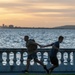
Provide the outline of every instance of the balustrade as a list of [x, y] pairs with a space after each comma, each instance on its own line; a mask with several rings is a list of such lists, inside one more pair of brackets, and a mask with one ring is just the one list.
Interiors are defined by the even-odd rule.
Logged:
[[[28, 57], [27, 50], [25, 49], [15, 49], [12, 48], [8, 49], [0, 49], [0, 72], [3, 71], [20, 71], [24, 70], [26, 65], [27, 65], [27, 61], [26, 63], [27, 59], [27, 55]], [[70, 72], [71, 71], [72, 72], [73, 71], [74, 73], [75, 69], [75, 50], [73, 49], [60, 49], [60, 50], [57, 55], [58, 61], [59, 59], [59, 64], [60, 66], [53, 71], [60, 72], [64, 72], [65, 71]], [[49, 57], [50, 51], [50, 49], [38, 49], [37, 52], [37, 56], [38, 60], [42, 61], [46, 66], [47, 64], [48, 69], [52, 64], [51, 65]], [[40, 64], [34, 62], [34, 60], [31, 60], [30, 62], [31, 68], [30, 66], [30, 71], [37, 71], [35, 72], [39, 71], [42, 72], [45, 70], [41, 67], [43, 66], [40, 66]]]

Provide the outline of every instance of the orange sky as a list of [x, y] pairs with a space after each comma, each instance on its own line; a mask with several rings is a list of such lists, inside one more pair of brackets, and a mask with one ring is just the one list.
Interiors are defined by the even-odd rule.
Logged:
[[0, 0], [0, 25], [4, 24], [8, 25], [10, 24], [14, 24], [16, 26], [31, 27], [54, 27], [62, 25], [69, 25], [67, 24], [71, 25], [75, 25], [75, 0]]

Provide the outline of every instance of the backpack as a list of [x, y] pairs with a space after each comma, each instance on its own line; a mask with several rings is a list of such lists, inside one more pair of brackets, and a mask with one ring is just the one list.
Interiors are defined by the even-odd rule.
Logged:
[[37, 49], [37, 45], [32, 42], [36, 42], [35, 41], [34, 39], [29, 39], [28, 44], [27, 42], [27, 46], [28, 50], [36, 50]]

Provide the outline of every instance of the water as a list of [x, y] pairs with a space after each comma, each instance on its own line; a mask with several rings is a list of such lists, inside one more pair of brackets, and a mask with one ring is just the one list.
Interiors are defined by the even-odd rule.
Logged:
[[[75, 30], [69, 29], [0, 29], [0, 48], [25, 48], [24, 36], [27, 35], [29, 35], [30, 38], [34, 38], [36, 41], [38, 43], [42, 45], [44, 45], [52, 43], [56, 41], [57, 41], [59, 35], [60, 37], [60, 35], [64, 36], [64, 40], [62, 44], [61, 43], [61, 48], [75, 48]], [[47, 65], [49, 63], [48, 60], [49, 56], [48, 58], [48, 53], [46, 52], [45, 51], [41, 57], [41, 52], [39, 52], [37, 56], [38, 56], [38, 59], [44, 59], [43, 62], [43, 63]], [[65, 65], [65, 63], [68, 64], [68, 61], [67, 59], [69, 58], [71, 62], [69, 63], [73, 65], [74, 60], [73, 57], [73, 52], [70, 53], [70, 58], [67, 56], [69, 56], [67, 52], [66, 55], [64, 52], [63, 56], [64, 54], [63, 59]], [[2, 54], [2, 61], [3, 59], [2, 63], [4, 66], [8, 63], [7, 60], [7, 54], [8, 53], [4, 52]], [[22, 53], [18, 52], [16, 54], [16, 64], [19, 65], [21, 64], [21, 54]], [[10, 53], [9, 54], [9, 61], [10, 59], [9, 64], [9, 65], [13, 65], [14, 63], [14, 53], [12, 52]], [[23, 54], [23, 64], [26, 65], [27, 55], [27, 54], [25, 51]], [[59, 52], [58, 58], [59, 62], [61, 58], [61, 55]], [[32, 59], [30, 63], [32, 65], [34, 65], [34, 61]], [[7, 71], [9, 69], [8, 67]], [[66, 60], [67, 62], [65, 62]], [[60, 63], [61, 65], [61, 62]]]
[[57, 41], [58, 36], [62, 35], [63, 37], [64, 35], [64, 40], [60, 47], [63, 48], [75, 48], [75, 30], [73, 29], [0, 29], [0, 48], [25, 48], [25, 43], [23, 39], [25, 35], [29, 35], [29, 37], [33, 39], [34, 38], [36, 42], [42, 45], [50, 44], [51, 43]]

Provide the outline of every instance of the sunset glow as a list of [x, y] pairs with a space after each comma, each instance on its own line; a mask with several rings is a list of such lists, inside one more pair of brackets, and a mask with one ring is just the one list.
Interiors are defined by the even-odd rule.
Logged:
[[64, 25], [75, 25], [75, 1], [73, 0], [65, 0], [67, 1], [63, 0], [64, 1], [56, 0], [1, 0], [0, 3], [0, 26], [3, 24], [10, 25], [8, 24], [12, 24], [16, 26], [29, 27], [54, 27]]

